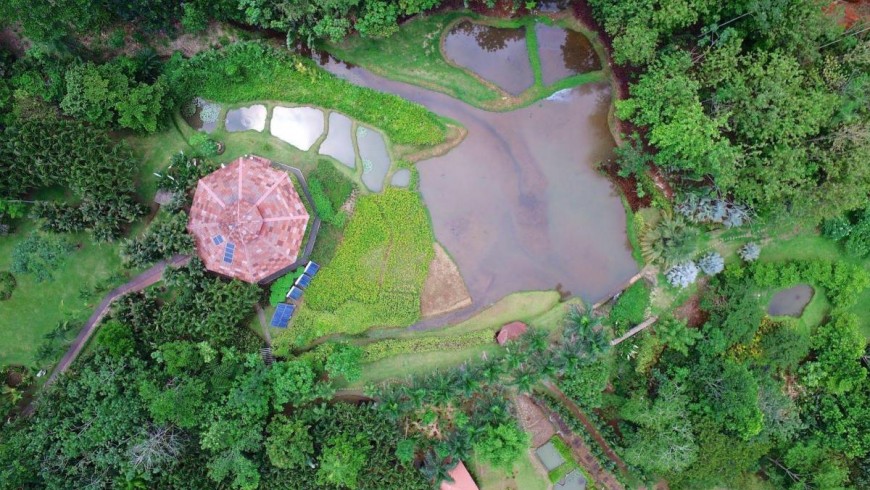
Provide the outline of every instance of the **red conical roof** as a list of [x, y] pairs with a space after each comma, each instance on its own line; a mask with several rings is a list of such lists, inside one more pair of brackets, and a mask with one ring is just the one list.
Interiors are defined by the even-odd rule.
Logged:
[[195, 239], [198, 254], [208, 270], [245, 281], [254, 283], [294, 263], [299, 253], [309, 216], [288, 174], [272, 167], [269, 160], [254, 156], [246, 156], [238, 159], [201, 179], [198, 183], [187, 228]]

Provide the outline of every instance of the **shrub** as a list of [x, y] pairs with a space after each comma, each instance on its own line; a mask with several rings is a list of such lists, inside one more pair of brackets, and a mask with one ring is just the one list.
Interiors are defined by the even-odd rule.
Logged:
[[852, 226], [849, 220], [841, 216], [824, 221], [822, 225], [822, 231], [823, 235], [836, 241], [840, 241], [848, 236], [852, 230]]
[[859, 258], [863, 258], [870, 254], [870, 213], [865, 213], [869, 215], [864, 217], [863, 220], [853, 227], [851, 232], [846, 240], [845, 245], [846, 252], [851, 255]]
[[710, 251], [701, 257], [698, 262], [701, 271], [710, 276], [718, 274], [724, 270], [724, 259], [717, 251]]
[[272, 306], [285, 302], [287, 294], [297, 278], [303, 274], [304, 270], [302, 267], [279, 278], [272, 283], [270, 287], [270, 297], [269, 301]]
[[201, 99], [199, 103], [201, 109], [200, 112], [200, 118], [202, 122], [207, 123], [216, 123], [220, 114], [221, 106], [217, 104], [205, 101]]
[[678, 264], [667, 271], [666, 276], [668, 281], [672, 286], [677, 287], [684, 288], [694, 283], [697, 277], [699, 270], [695, 263], [691, 261]]
[[193, 99], [181, 105], [180, 111], [182, 115], [186, 118], [190, 118], [195, 115], [198, 107], [198, 99]]
[[761, 248], [759, 244], [755, 242], [749, 242], [739, 249], [738, 254], [744, 261], [748, 262], [752, 262], [757, 260], [760, 256]]
[[616, 328], [621, 328], [640, 323], [644, 320], [646, 311], [650, 303], [650, 291], [644, 281], [638, 281], [625, 290], [618, 298], [610, 313], [610, 318]]
[[308, 184], [309, 190], [317, 213], [322, 220], [329, 223], [333, 223], [336, 217], [336, 213], [331, 201], [325, 192], [322, 184], [316, 177], [310, 177]]
[[8, 300], [11, 296], [13, 291], [17, 286], [17, 282], [14, 276], [11, 272], [7, 271], [0, 271], [0, 301]]
[[350, 196], [355, 187], [353, 181], [338, 169], [334, 164], [327, 160], [320, 159], [317, 166], [311, 173], [310, 178], [315, 179], [319, 181], [334, 210], [338, 211]]
[[189, 143], [194, 150], [195, 155], [205, 157], [212, 157], [218, 155], [219, 146], [217, 142], [213, 140], [207, 135], [205, 133], [197, 132], [190, 138]]
[[745, 206], [737, 204], [721, 199], [704, 196], [700, 196], [696, 194], [687, 194], [684, 199], [677, 207], [678, 212], [694, 223], [714, 223], [721, 224], [727, 228], [737, 227], [742, 226], [749, 216], [749, 212]]
[[53, 279], [53, 271], [61, 265], [74, 247], [72, 242], [68, 238], [58, 235], [33, 233], [14, 247], [11, 256], [11, 271], [17, 274], [32, 273], [39, 282]]

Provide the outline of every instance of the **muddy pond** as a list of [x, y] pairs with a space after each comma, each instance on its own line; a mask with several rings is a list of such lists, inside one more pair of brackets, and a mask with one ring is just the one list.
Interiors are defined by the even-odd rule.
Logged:
[[458, 24], [448, 33], [444, 41], [444, 50], [448, 58], [458, 65], [469, 69], [512, 94], [517, 95], [530, 87], [534, 82], [534, 76], [528, 55], [524, 29], [509, 29], [492, 27], [465, 21]]
[[473, 306], [454, 314], [422, 322], [417, 327], [425, 328], [464, 318], [515, 291], [561, 289], [593, 303], [611, 294], [638, 270], [627, 240], [625, 211], [612, 183], [595, 169], [595, 164], [612, 157], [614, 144], [607, 125], [610, 91], [608, 84], [591, 84], [559, 92], [546, 100], [512, 112], [485, 112], [445, 95], [379, 77], [363, 69], [321, 57], [319, 61], [326, 69], [357, 84], [389, 92], [422, 104], [437, 114], [460, 121], [469, 131], [465, 140], [445, 155], [416, 163], [420, 176], [419, 187], [431, 215], [437, 240], [446, 248], [459, 267], [473, 300]]
[[779, 291], [772, 298], [768, 306], [768, 313], [772, 316], [787, 316], [800, 317], [804, 309], [812, 298], [814, 291], [812, 287], [808, 285], [798, 285], [791, 288]]

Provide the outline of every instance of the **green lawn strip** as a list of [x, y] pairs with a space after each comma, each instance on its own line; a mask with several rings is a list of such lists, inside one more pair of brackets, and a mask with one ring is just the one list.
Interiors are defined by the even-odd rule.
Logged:
[[543, 86], [543, 76], [539, 50], [539, 45], [535, 25], [535, 20], [530, 18], [525, 24], [526, 45], [530, 64], [534, 77], [534, 87]]
[[[9, 300], [0, 301], [0, 343], [0, 364], [15, 364], [32, 365], [35, 353], [44, 340], [43, 336], [54, 329], [59, 322], [69, 320], [75, 323], [73, 337], [81, 325], [90, 315], [105, 293], [120, 284], [123, 280], [118, 274], [123, 270], [117, 244], [94, 243], [86, 232], [68, 235], [77, 245], [57, 270], [53, 272], [53, 280], [37, 283], [32, 274], [15, 274], [17, 286]], [[25, 239], [36, 226], [31, 222], [20, 222], [15, 233], [0, 237], [0, 270], [8, 270], [15, 245]]]
[[547, 480], [536, 469], [531, 459], [535, 457], [532, 451], [526, 451], [518, 460], [510, 471], [499, 468], [493, 468], [486, 464], [477, 461], [473, 457], [468, 469], [473, 475], [475, 481], [481, 490], [499, 490], [510, 489], [533, 490], [546, 490], [549, 486]]
[[550, 330], [556, 326], [548, 316], [547, 321], [540, 321], [543, 316], [557, 307], [559, 303], [559, 294], [554, 291], [532, 291], [512, 293], [471, 318], [455, 325], [449, 326], [439, 329], [425, 332], [393, 329], [376, 329], [369, 332], [368, 337], [373, 339], [392, 338], [413, 338], [422, 336], [431, 337], [450, 337], [476, 331], [486, 330], [494, 334], [503, 324], [518, 320]]
[[273, 100], [296, 104], [317, 106], [336, 110], [360, 121], [383, 130], [393, 143], [426, 146], [444, 142], [445, 126], [439, 118], [421, 105], [407, 101], [397, 96], [358, 86], [335, 76], [318, 67], [311, 61], [276, 48], [253, 42], [235, 43], [222, 50], [205, 51], [188, 60], [177, 62], [170, 71], [171, 81], [183, 97], [199, 96], [224, 104], [235, 104], [261, 100]]
[[488, 358], [500, 355], [503, 351], [501, 347], [493, 343], [452, 351], [436, 351], [420, 353], [411, 352], [397, 355], [364, 365], [362, 377], [346, 388], [361, 388], [370, 384], [403, 379], [409, 376], [420, 375], [430, 373], [436, 370], [453, 368], [467, 362], [479, 362], [485, 353]]

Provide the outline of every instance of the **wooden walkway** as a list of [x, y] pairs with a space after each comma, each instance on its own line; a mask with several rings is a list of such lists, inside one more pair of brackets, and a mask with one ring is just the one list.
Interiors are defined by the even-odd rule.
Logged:
[[[169, 265], [176, 267], [186, 264], [190, 260], [190, 256], [182, 255], [177, 255], [166, 261], [161, 261], [124, 284], [111, 291], [104, 297], [91, 316], [84, 325], [79, 333], [44, 384], [43, 389], [52, 385], [60, 375], [66, 372], [84, 348], [102, 320], [108, 312], [109, 308], [114, 301], [126, 294], [144, 289], [162, 280], [165, 268]], [[35, 407], [32, 401], [21, 413], [27, 417], [32, 414]]]

